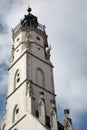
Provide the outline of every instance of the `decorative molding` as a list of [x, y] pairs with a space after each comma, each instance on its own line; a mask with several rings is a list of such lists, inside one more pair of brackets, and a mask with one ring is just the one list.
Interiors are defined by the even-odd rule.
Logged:
[[43, 88], [37, 84], [35, 83], [31, 80], [31, 83], [36, 86], [49, 93], [55, 96], [57, 95], [55, 94], [44, 88]]
[[8, 71], [18, 62], [21, 58], [22, 57], [23, 57], [25, 53], [26, 55], [26, 50], [16, 61], [12, 63], [8, 69]]
[[27, 53], [39, 60], [47, 64], [53, 68], [54, 66], [50, 63], [48, 63], [48, 61], [43, 60], [40, 58], [31, 53], [32, 52], [26, 51]]
[[26, 79], [13, 91], [9, 96], [8, 95], [6, 99], [7, 99], [13, 95], [23, 84], [28, 80]]
[[43, 60], [40, 58], [36, 56], [30, 52], [29, 51], [25, 51], [14, 63], [13, 61], [13, 65], [12, 63], [8, 69], [8, 72], [21, 58], [22, 56], [23, 58], [24, 54], [27, 54], [25, 53], [29, 54], [39, 60], [47, 64], [53, 68], [54, 66], [50, 63], [46, 62], [48, 61]]
[[31, 83], [31, 81], [29, 81], [27, 85], [27, 95], [28, 93], [30, 97], [33, 97], [34, 93], [33, 91], [33, 87]]
[[10, 130], [14, 127], [22, 120], [26, 117], [26, 114], [20, 118], [15, 124], [12, 124], [14, 125], [7, 130]]

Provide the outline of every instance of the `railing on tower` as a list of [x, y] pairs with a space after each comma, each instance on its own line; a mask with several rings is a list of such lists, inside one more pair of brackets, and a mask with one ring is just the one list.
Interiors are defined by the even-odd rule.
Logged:
[[[44, 32], [45, 30], [45, 25], [40, 24], [39, 22], [37, 28]], [[23, 27], [21, 23], [21, 21], [13, 30], [14, 34], [19, 28]], [[29, 27], [33, 27], [32, 24], [31, 26], [27, 26]]]
[[15, 28], [12, 30], [15, 32], [21, 27], [21, 23], [19, 23], [19, 25], [18, 23], [16, 27], [15, 25]]
[[38, 29], [43, 30], [41, 31], [45, 31], [45, 25], [43, 25], [39, 23], [38, 24]]

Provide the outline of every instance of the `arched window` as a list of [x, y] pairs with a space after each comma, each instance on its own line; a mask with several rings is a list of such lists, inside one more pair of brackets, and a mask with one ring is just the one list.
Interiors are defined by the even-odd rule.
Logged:
[[18, 119], [19, 115], [19, 108], [17, 104], [14, 108], [13, 113], [13, 122], [14, 122]]
[[36, 70], [36, 79], [37, 83], [40, 87], [44, 87], [45, 85], [45, 80], [43, 79], [45, 79], [43, 71], [39, 68]]
[[18, 69], [15, 74], [14, 81], [14, 88], [15, 90], [18, 86], [20, 82], [20, 71]]

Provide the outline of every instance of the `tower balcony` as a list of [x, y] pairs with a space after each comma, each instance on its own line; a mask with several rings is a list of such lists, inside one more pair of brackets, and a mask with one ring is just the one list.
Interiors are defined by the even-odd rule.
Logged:
[[33, 15], [30, 13], [29, 14], [24, 16], [24, 17], [20, 22], [13, 30], [14, 34], [19, 28], [24, 27], [34, 27], [44, 32], [45, 30], [45, 25], [43, 25], [39, 23], [38, 22], [37, 17]]

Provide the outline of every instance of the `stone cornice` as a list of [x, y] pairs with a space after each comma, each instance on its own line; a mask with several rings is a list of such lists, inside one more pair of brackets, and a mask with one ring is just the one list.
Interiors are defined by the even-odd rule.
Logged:
[[7, 99], [13, 95], [23, 84], [28, 80], [26, 79], [13, 91], [10, 95], [8, 95], [6, 99]]
[[18, 121], [13, 124], [8, 130], [10, 130], [15, 127], [18, 123], [26, 117], [26, 113], [25, 115], [21, 117]]
[[48, 61], [43, 60], [35, 55], [31, 52], [27, 50], [14, 62], [13, 61], [13, 65], [12, 63], [8, 69], [9, 71], [21, 58], [25, 55], [23, 54], [27, 54], [26, 53], [31, 55], [32, 56], [45, 63], [49, 65], [53, 68], [54, 66], [50, 63], [46, 62]]
[[38, 87], [47, 92], [55, 96], [56, 96], [56, 94], [51, 92], [51, 91], [48, 90], [42, 87], [35, 83], [31, 80], [30, 79], [30, 83], [36, 86], [37, 87]]

